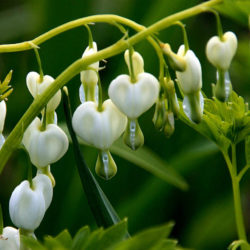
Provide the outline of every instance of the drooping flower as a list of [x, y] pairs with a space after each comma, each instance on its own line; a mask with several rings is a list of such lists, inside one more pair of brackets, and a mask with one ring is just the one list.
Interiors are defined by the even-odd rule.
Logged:
[[[27, 86], [32, 96], [35, 98], [42, 94], [54, 81], [54, 80], [55, 79], [48, 75], [43, 76], [43, 80], [41, 83], [40, 79], [40, 75], [38, 73], [34, 72], [29, 72], [26, 78]], [[58, 106], [60, 104], [61, 98], [61, 90], [59, 90], [50, 100], [47, 105], [47, 112], [50, 112], [55, 111], [55, 110]]]
[[69, 145], [68, 139], [66, 135], [60, 127], [54, 124], [48, 124], [45, 130], [42, 130], [42, 123], [37, 116], [26, 130], [23, 137], [23, 143], [25, 147], [29, 154], [32, 163], [37, 167], [45, 167], [59, 160], [66, 152], [68, 148], [68, 143]]
[[12, 222], [18, 227], [30, 231], [34, 231], [40, 224], [44, 216], [45, 212], [51, 203], [53, 192], [52, 184], [49, 178], [45, 175], [39, 174], [32, 181], [32, 187], [28, 181], [24, 181], [15, 188], [11, 196], [9, 204], [9, 209], [10, 215]]
[[229, 31], [229, 32], [224, 33], [222, 37], [222, 41], [218, 36], [213, 36], [208, 42], [206, 48], [206, 54], [208, 59], [213, 66], [220, 70], [227, 71], [229, 68], [232, 60], [236, 52], [237, 48], [237, 38], [235, 34], [234, 33]]

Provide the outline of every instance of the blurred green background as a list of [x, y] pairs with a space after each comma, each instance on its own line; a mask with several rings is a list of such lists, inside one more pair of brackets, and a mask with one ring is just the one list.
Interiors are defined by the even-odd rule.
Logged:
[[[128, 217], [130, 234], [135, 233], [143, 228], [173, 220], [176, 224], [171, 236], [179, 239], [181, 246], [204, 250], [215, 249], [224, 249], [237, 238], [234, 221], [230, 179], [224, 162], [215, 145], [209, 142], [180, 121], [176, 121], [176, 131], [170, 139], [166, 139], [163, 134], [155, 130], [152, 121], [153, 107], [139, 119], [145, 138], [145, 145], [163, 161], [167, 169], [175, 169], [188, 182], [189, 188], [185, 192], [115, 154], [114, 158], [118, 166], [118, 173], [112, 180], [107, 182], [97, 178], [121, 218]], [[0, 44], [29, 40], [65, 22], [93, 14], [117, 14], [128, 18], [147, 26], [168, 15], [192, 6], [203, 1], [161, 0], [60, 0], [18, 0], [6, 1], [2, 0], [0, 6]], [[73, 235], [82, 225], [89, 224], [92, 228], [96, 227], [94, 220], [85, 198], [75, 165], [71, 146], [65, 157], [51, 167], [56, 180], [53, 201], [41, 225], [35, 233], [40, 240], [46, 234], [55, 235], [67, 227]], [[25, 79], [28, 72], [38, 69], [33, 50], [0, 55], [0, 79], [2, 80], [10, 69], [14, 69], [12, 84], [15, 90], [9, 99], [6, 123], [4, 133], [8, 135], [33, 100], [27, 89]], [[40, 54], [43, 65], [44, 73], [56, 77], [69, 65], [81, 56], [88, 43], [87, 31], [81, 27], [60, 35], [41, 45]], [[234, 89], [249, 102], [250, 92], [250, 61], [249, 36], [246, 17], [240, 9], [229, 10], [225, 8], [222, 22], [225, 31], [231, 30], [237, 34], [239, 41], [239, 47], [230, 71]], [[184, 21], [187, 27], [191, 49], [195, 51], [201, 62], [203, 71], [203, 89], [207, 95], [211, 97], [211, 82], [215, 81], [215, 71], [205, 58], [205, 45], [209, 38], [215, 34], [216, 30], [214, 16], [206, 13]], [[12, 225], [8, 212], [8, 202], [12, 191], [26, 176], [28, 157], [19, 149], [9, 161], [0, 177], [0, 201], [3, 207], [5, 225]], [[119, 39], [121, 35], [116, 28], [105, 24], [92, 25], [93, 36], [100, 50]], [[100, 73], [106, 97], [108, 84], [119, 74], [127, 72], [122, 54], [108, 60], [105, 70]], [[145, 71], [158, 75], [158, 65], [155, 53], [147, 42], [142, 42], [134, 47], [143, 55], [145, 62]], [[242, 196], [246, 227], [249, 234], [250, 227], [250, 175], [246, 174], [242, 186]], [[175, 52], [182, 42], [182, 35], [179, 27], [172, 27], [159, 33], [161, 39], [171, 44]], [[80, 85], [80, 77], [76, 76], [68, 84], [72, 105], [74, 109], [79, 105], [78, 89]], [[87, 162], [93, 171], [97, 155], [97, 150], [84, 147], [83, 151]], [[244, 146], [240, 145], [238, 153], [239, 163], [244, 164]], [[61, 106], [57, 111], [59, 122], [64, 122], [63, 110]]]

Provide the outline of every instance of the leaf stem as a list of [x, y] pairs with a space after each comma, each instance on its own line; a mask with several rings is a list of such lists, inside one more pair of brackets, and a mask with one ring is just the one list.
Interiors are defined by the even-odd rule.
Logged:
[[[224, 152], [223, 155], [228, 167], [230, 174], [232, 183], [233, 193], [234, 204], [235, 216], [236, 223], [238, 235], [239, 240], [243, 240], [247, 242], [247, 239], [245, 229], [243, 216], [242, 209], [240, 193], [239, 179], [237, 176], [237, 168], [236, 149], [236, 145], [232, 143], [232, 163], [227, 153]], [[241, 248], [244, 249], [244, 247]]]

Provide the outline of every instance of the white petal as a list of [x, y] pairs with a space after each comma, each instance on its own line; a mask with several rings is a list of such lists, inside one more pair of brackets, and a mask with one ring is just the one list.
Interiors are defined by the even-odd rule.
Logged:
[[185, 71], [181, 72], [177, 71], [176, 74], [178, 80], [181, 86], [182, 92], [186, 95], [194, 93], [201, 89], [202, 85], [202, 75], [200, 62], [192, 50], [188, 50], [185, 55], [184, 45], [181, 45], [178, 51], [177, 55], [181, 56], [185, 59], [186, 63], [186, 66]]
[[0, 237], [0, 249], [3, 250], [20, 250], [20, 241], [19, 230], [16, 229], [12, 227], [5, 227], [3, 230], [2, 236], [2, 240]]
[[68, 139], [62, 129], [55, 124], [51, 124], [47, 125], [46, 130], [42, 131], [40, 129], [42, 124], [38, 117], [32, 123], [27, 129], [24, 135], [23, 142], [25, 147], [29, 153], [31, 161], [35, 166], [40, 167], [44, 167], [49, 165], [59, 160], [66, 152], [68, 148]]
[[4, 100], [0, 102], [0, 133], [2, 133], [4, 126], [6, 114], [6, 104]]
[[142, 73], [137, 76], [138, 79], [136, 83], [131, 83], [129, 75], [121, 75], [114, 79], [111, 83], [109, 87], [109, 91], [108, 92], [110, 97], [113, 102], [119, 109], [121, 111], [125, 114], [131, 119], [135, 119], [150, 108], [156, 101], [158, 97], [159, 93], [159, 83], [157, 79], [152, 75], [148, 73]]
[[222, 70], [227, 71], [230, 66], [232, 59], [236, 52], [237, 46], [237, 39], [234, 33], [232, 32], [227, 32], [223, 35], [224, 41], [221, 41], [219, 37], [217, 36], [212, 37], [208, 42], [206, 48], [206, 54], [209, 61], [217, 68]]
[[53, 194], [53, 189], [52, 184], [50, 178], [46, 175], [42, 174], [38, 174], [33, 180], [33, 186], [35, 190], [39, 190], [43, 195], [45, 202], [45, 210], [47, 210], [51, 203]]
[[108, 149], [112, 144], [123, 132], [125, 130], [127, 119], [114, 105], [111, 100], [106, 100], [103, 104], [103, 111], [99, 112], [97, 109], [97, 104], [93, 102], [86, 102], [82, 104], [78, 107], [74, 113], [72, 121], [73, 127], [78, 136], [88, 143], [100, 149]]
[[11, 196], [9, 204], [9, 210], [11, 219], [15, 226], [28, 230], [33, 231], [39, 226], [44, 216], [45, 212], [45, 203], [44, 198], [40, 190], [32, 190], [28, 181], [23, 181], [20, 185], [16, 187]]

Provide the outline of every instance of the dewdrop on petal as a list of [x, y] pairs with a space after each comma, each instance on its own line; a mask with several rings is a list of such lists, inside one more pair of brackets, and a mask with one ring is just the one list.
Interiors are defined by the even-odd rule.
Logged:
[[[98, 77], [97, 73], [99, 69], [99, 61], [87, 66], [88, 69], [81, 71], [80, 76], [81, 81], [84, 89], [85, 96], [85, 100], [88, 101], [95, 101], [96, 86], [97, 86], [98, 81]], [[82, 58], [95, 54], [97, 51], [97, 45], [94, 41], [93, 43], [93, 47], [91, 48], [88, 46], [85, 50], [82, 56]]]
[[32, 188], [28, 180], [21, 182], [21, 184], [16, 187], [12, 193], [9, 204], [9, 211], [11, 219], [14, 225], [20, 228], [30, 231], [34, 231], [40, 224], [45, 214], [45, 212], [50, 204], [52, 199], [53, 188], [50, 180], [47, 176], [43, 175], [37, 175], [32, 181]]
[[4, 126], [6, 114], [7, 109], [6, 108], [6, 104], [4, 100], [0, 102], [0, 149], [5, 141], [5, 139], [3, 135], [2, 134]]
[[232, 32], [228, 32], [224, 33], [222, 37], [222, 41], [218, 36], [213, 36], [208, 42], [206, 48], [206, 54], [208, 59], [212, 65], [221, 70], [226, 71], [229, 69], [232, 60], [236, 52], [237, 48], [237, 39], [236, 35]]
[[23, 143], [25, 147], [29, 154], [32, 163], [37, 167], [46, 167], [51, 164], [59, 160], [67, 151], [69, 142], [67, 137], [61, 128], [54, 124], [48, 124], [45, 130], [42, 130], [42, 123], [37, 116], [26, 130], [23, 137]]
[[3, 232], [1, 236], [0, 234], [0, 249], [3, 250], [20, 250], [20, 239], [19, 230], [15, 228], [11, 227], [5, 227], [4, 229], [3, 227]]
[[[31, 72], [27, 74], [26, 80], [27, 86], [32, 96], [35, 98], [42, 94], [55, 80], [51, 76], [47, 75], [45, 75], [43, 76], [43, 80], [41, 83], [40, 75], [36, 72]], [[57, 108], [60, 103], [61, 99], [61, 91], [59, 90], [50, 100], [47, 105], [47, 112], [53, 112]]]

